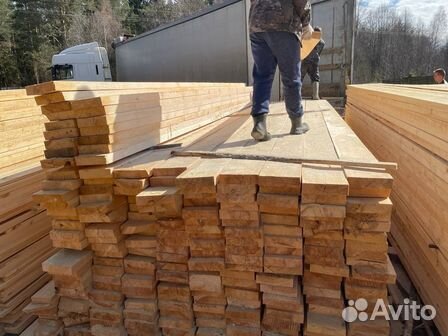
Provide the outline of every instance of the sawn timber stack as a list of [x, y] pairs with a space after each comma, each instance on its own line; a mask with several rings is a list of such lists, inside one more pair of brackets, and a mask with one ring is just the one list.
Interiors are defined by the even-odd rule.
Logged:
[[400, 169], [393, 173], [394, 179], [394, 187], [391, 197], [394, 206], [391, 235], [393, 244], [424, 303], [432, 305], [438, 310], [435, 322], [442, 334], [448, 334], [448, 285], [447, 281], [448, 273], [448, 125], [448, 89], [442, 85], [357, 85], [349, 87], [346, 114], [347, 121], [362, 140], [379, 159], [395, 161], [399, 164]]
[[45, 174], [38, 164], [43, 157], [43, 133], [45, 117], [41, 115], [40, 110], [33, 97], [27, 96], [25, 90], [6, 90], [0, 92], [0, 329], [4, 329], [8, 333], [21, 333], [35, 318], [34, 313], [22, 310], [31, 300], [31, 296], [49, 281], [50, 277], [41, 270], [41, 263], [55, 252], [49, 237], [49, 232], [51, 228], [51, 221], [42, 209], [33, 202], [32, 195], [40, 189]]
[[[194, 157], [171, 157], [169, 149], [151, 149], [140, 152], [126, 151], [115, 157], [103, 153], [89, 161], [79, 161], [84, 154], [44, 160], [43, 165], [69, 163], [52, 173], [49, 186], [61, 189], [48, 189], [35, 196], [44, 204], [55, 209], [57, 243], [66, 250], [45, 263], [45, 269], [56, 276], [57, 294], [66, 299], [58, 321], [49, 325], [64, 324], [67, 334], [79, 330], [96, 335], [296, 335], [303, 330], [309, 336], [326, 335], [330, 333], [355, 335], [357, 331], [346, 326], [341, 314], [346, 304], [344, 287], [355, 284], [360, 287], [383, 288], [385, 283], [394, 282], [394, 277], [363, 283], [353, 271], [354, 267], [363, 267], [364, 273], [387, 274], [388, 260], [346, 260], [346, 242], [350, 234], [364, 237], [362, 226], [347, 231], [345, 227], [351, 197], [359, 202], [389, 204], [392, 177], [383, 169], [347, 168], [325, 165], [307, 165], [249, 160], [205, 159]], [[257, 144], [250, 137], [252, 122], [247, 110], [234, 109], [218, 120], [163, 143], [167, 145], [181, 144], [177, 150], [320, 158], [376, 163], [375, 159], [327, 102], [305, 102], [305, 119], [312, 129], [303, 136], [288, 136], [289, 122], [282, 104], [274, 104], [268, 121], [273, 140]], [[352, 224], [363, 221], [355, 215], [364, 210], [376, 213], [376, 206], [358, 209], [355, 205]], [[372, 247], [371, 256], [382, 255], [382, 242]], [[387, 327], [370, 335], [389, 335]], [[71, 114], [78, 127], [78, 116]]]
[[42, 163], [47, 175], [42, 191], [35, 194], [35, 200], [44, 205], [53, 220], [52, 240], [55, 247], [65, 248], [59, 254], [44, 263], [44, 269], [53, 276], [59, 298], [58, 315], [40, 319], [37, 328], [37, 333], [57, 334], [62, 326], [66, 333], [90, 332], [96, 336], [114, 331], [120, 333], [139, 333], [154, 319], [158, 329], [158, 311], [157, 300], [152, 304], [140, 303], [141, 299], [154, 299], [156, 295], [155, 267], [150, 268], [151, 260], [146, 259], [155, 255], [155, 239], [145, 232], [138, 232], [128, 237], [120, 231], [121, 225], [128, 217], [128, 198], [114, 193], [113, 179], [92, 176], [92, 169], [103, 169], [106, 164], [113, 164], [122, 159], [200, 127], [239, 110], [249, 104], [251, 89], [241, 84], [197, 83], [99, 83], [55, 82], [26, 88], [29, 92], [38, 94], [36, 100], [49, 122], [45, 123], [45, 159]]

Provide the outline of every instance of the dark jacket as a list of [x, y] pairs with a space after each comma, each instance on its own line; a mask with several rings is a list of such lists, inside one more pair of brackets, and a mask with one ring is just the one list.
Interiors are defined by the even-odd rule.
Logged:
[[250, 32], [268, 32], [285, 31], [300, 34], [303, 26], [308, 25], [310, 21], [311, 6], [309, 0], [251, 0], [251, 5], [249, 17]]

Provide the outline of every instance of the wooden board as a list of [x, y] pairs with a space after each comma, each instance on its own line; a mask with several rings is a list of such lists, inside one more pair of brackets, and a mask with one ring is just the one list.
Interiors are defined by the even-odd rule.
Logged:
[[165, 87], [171, 88], [176, 88], [207, 87], [213, 86], [218, 87], [239, 87], [244, 86], [244, 84], [224, 83], [200, 83], [194, 82], [190, 83], [186, 82], [171, 83], [155, 82], [148, 83], [128, 82], [124, 83], [110, 82], [103, 82], [99, 83], [93, 82], [67, 81], [56, 81], [28, 86], [25, 91], [29, 95], [42, 95], [48, 93], [60, 91], [82, 91], [105, 90], [105, 89], [112, 90], [123, 90], [124, 87], [130, 89], [146, 88], [159, 89]]
[[319, 42], [321, 38], [321, 32], [314, 31], [312, 34], [312, 38], [307, 40], [303, 39], [302, 39], [300, 44], [301, 50], [300, 52], [301, 60], [304, 60], [311, 52], [316, 46]]

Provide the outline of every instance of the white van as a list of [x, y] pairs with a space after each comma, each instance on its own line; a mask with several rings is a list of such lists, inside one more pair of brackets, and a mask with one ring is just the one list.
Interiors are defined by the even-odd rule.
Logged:
[[51, 68], [53, 80], [64, 80], [87, 81], [112, 81], [111, 71], [106, 49], [104, 47], [100, 47], [97, 42], [78, 45], [64, 50], [52, 57], [52, 66]]

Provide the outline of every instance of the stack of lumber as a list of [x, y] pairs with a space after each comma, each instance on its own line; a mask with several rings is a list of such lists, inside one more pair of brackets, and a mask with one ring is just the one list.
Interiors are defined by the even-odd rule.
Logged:
[[[304, 301], [308, 303], [305, 332], [310, 335], [346, 334], [346, 327], [340, 315], [345, 305], [342, 283], [382, 289], [385, 283], [394, 281], [394, 271], [368, 260], [356, 260], [355, 266], [348, 265], [353, 261], [345, 261], [345, 235], [344, 226], [347, 213], [359, 211], [348, 205], [348, 197], [363, 197], [365, 201], [385, 203], [388, 208], [392, 177], [382, 169], [359, 168], [345, 169], [330, 166], [298, 165], [235, 160], [204, 159], [189, 168], [175, 180], [183, 195], [187, 221], [191, 222], [191, 214], [199, 218], [198, 211], [208, 214], [201, 222], [196, 221], [191, 223], [209, 233], [216, 232], [215, 243], [206, 245], [211, 253], [221, 256], [219, 227], [213, 218], [216, 189], [220, 208], [221, 225], [224, 229], [224, 271], [220, 271], [226, 297], [226, 333], [231, 335], [240, 332], [248, 335], [271, 334], [293, 335], [300, 330], [304, 320]], [[217, 152], [250, 153], [284, 153], [284, 148], [293, 148], [292, 154], [313, 156], [317, 141], [320, 137], [322, 158], [329, 158], [369, 162], [377, 162], [336, 113], [324, 102], [306, 103], [312, 112], [305, 116], [313, 129], [302, 138], [284, 137], [273, 142], [256, 144], [247, 138], [251, 127], [250, 120], [231, 129], [234, 119], [218, 129], [217, 140], [210, 137], [186, 147], [193, 150], [213, 150]], [[208, 261], [206, 268], [197, 269], [198, 262], [189, 263], [190, 271], [195, 274], [197, 270], [202, 270], [203, 288], [219, 290], [219, 279], [211, 272], [222, 268], [222, 259], [206, 260], [205, 254], [204, 262]], [[373, 228], [383, 218], [382, 226], [378, 230], [388, 231], [388, 211], [375, 206], [367, 221], [361, 216], [357, 223], [360, 227], [368, 221]], [[388, 326], [360, 323], [373, 335], [389, 335]], [[303, 269], [294, 263], [294, 256], [301, 256], [304, 252], [305, 278], [298, 278]], [[280, 134], [286, 130], [274, 113], [272, 129]], [[194, 238], [190, 240], [190, 254], [196, 257], [198, 248]], [[260, 245], [262, 249], [263, 271], [256, 270]], [[198, 335], [205, 331], [201, 328], [203, 315], [198, 314], [199, 319], [195, 316]], [[206, 330], [210, 334], [223, 334], [215, 317], [215, 328]], [[258, 216], [253, 217], [253, 200], [259, 200]], [[348, 328], [351, 336], [359, 332], [359, 323]], [[226, 207], [239, 214], [237, 218], [229, 217]], [[237, 239], [230, 234], [235, 228], [239, 230]], [[302, 250], [302, 236], [306, 236], [305, 241], [307, 248]], [[142, 168], [141, 163], [135, 163], [136, 172]], [[305, 216], [299, 218], [299, 196], [301, 210]], [[365, 282], [365, 274], [376, 275]], [[155, 171], [150, 162], [146, 172]], [[279, 245], [270, 245], [270, 241], [278, 239]], [[227, 253], [239, 247], [239, 254]], [[260, 224], [262, 241], [257, 240]], [[260, 302], [265, 314], [256, 308]], [[133, 169], [131, 164], [125, 168], [128, 173]], [[113, 174], [122, 173], [119, 167]], [[204, 200], [199, 202], [192, 194]], [[307, 295], [305, 300], [302, 296], [302, 290]], [[384, 247], [378, 245], [379, 253]], [[272, 260], [270, 254], [277, 257]], [[229, 133], [223, 131], [230, 128]], [[219, 301], [214, 301], [216, 307]]]
[[38, 208], [32, 199], [32, 194], [41, 189], [41, 184], [45, 176], [39, 165], [39, 161], [43, 158], [43, 139], [44, 119], [33, 97], [27, 96], [25, 90], [0, 91], [0, 325], [7, 333], [21, 333], [35, 318], [31, 312], [22, 312], [23, 308], [31, 302], [31, 296], [49, 281], [50, 277], [41, 270], [41, 263], [55, 252], [48, 234], [51, 228], [51, 222], [43, 210]]
[[[140, 179], [133, 180], [123, 170], [123, 174], [114, 186], [116, 194], [127, 196], [129, 207], [128, 214], [128, 219], [121, 227], [121, 233], [125, 236], [125, 240], [129, 255], [125, 259], [125, 275], [122, 279], [130, 286], [123, 286], [124, 292], [126, 296], [125, 324], [130, 335], [138, 334], [146, 328], [150, 328], [149, 323], [152, 323], [154, 328], [159, 329], [154, 325], [158, 318], [158, 311], [156, 297], [155, 281], [156, 248], [156, 239], [158, 224], [153, 213], [138, 212], [136, 196], [139, 192], [149, 185], [149, 181], [138, 174], [135, 176]], [[141, 278], [146, 280], [149, 285], [146, 291], [132, 284], [133, 277], [137, 277], [140, 273]], [[136, 310], [141, 310], [141, 315], [137, 314]]]
[[305, 334], [310, 335], [332, 332], [336, 335], [346, 335], [346, 328], [340, 312], [344, 307], [344, 297], [341, 291], [342, 280], [350, 275], [344, 256], [343, 224], [346, 213], [346, 200], [348, 192], [348, 183], [342, 169], [338, 167], [325, 167], [313, 165], [302, 165], [301, 224], [304, 231], [304, 251], [306, 267], [303, 282], [303, 288], [308, 306], [307, 322]]
[[[106, 222], [118, 224], [123, 221], [126, 213], [126, 198], [112, 196], [112, 179], [83, 178], [79, 177], [79, 167], [101, 166], [112, 163], [221, 118], [240, 109], [249, 102], [250, 90], [240, 84], [180, 84], [176, 83], [161, 85], [157, 83], [103, 83], [53, 82], [26, 88], [29, 94], [39, 94], [35, 100], [42, 105], [42, 111], [50, 121], [45, 124], [46, 130], [45, 135], [46, 159], [42, 161], [42, 167], [55, 170], [49, 172], [42, 191], [36, 195], [36, 200], [45, 206], [50, 216], [57, 220], [82, 222], [79, 224], [61, 225], [51, 234], [55, 246], [83, 250], [88, 244], [83, 223], [99, 223]], [[116, 247], [124, 251], [124, 241], [120, 241]], [[95, 244], [94, 248], [101, 248], [105, 246]], [[189, 107], [194, 110], [190, 114]], [[52, 202], [57, 198], [60, 202]]]
[[[193, 335], [192, 330], [194, 323], [191, 293], [188, 283], [188, 259], [189, 255], [188, 240], [185, 223], [182, 219], [182, 197], [175, 186], [173, 186], [176, 175], [186, 168], [173, 164], [160, 165], [149, 181], [159, 181], [137, 195], [136, 200], [137, 209], [141, 213], [152, 214], [156, 224], [156, 237], [149, 236], [140, 238], [139, 236], [127, 238], [139, 240], [153, 251], [149, 257], [155, 257], [154, 263], [157, 270], [157, 279], [153, 274], [150, 278], [153, 291], [151, 297], [158, 306], [160, 316], [158, 323], [164, 335], [172, 335], [177, 330], [181, 330], [186, 335]], [[157, 319], [153, 319], [154, 327], [157, 328]]]
[[[124, 325], [128, 335], [157, 335], [159, 331], [158, 321], [159, 315], [159, 311], [157, 302], [156, 273], [156, 256], [157, 248], [156, 244], [157, 222], [153, 213], [138, 212], [137, 205], [136, 195], [139, 191], [133, 191], [138, 187], [140, 183], [144, 186], [148, 184], [146, 180], [134, 181], [131, 179], [120, 179], [121, 182], [117, 182], [115, 188], [116, 193], [127, 197], [129, 205], [128, 217], [128, 221], [121, 226], [121, 232], [125, 237], [125, 243], [129, 253], [124, 260], [125, 273], [122, 279], [122, 293], [125, 307], [124, 312]], [[118, 298], [121, 290], [117, 290], [116, 295]], [[126, 184], [127, 180], [131, 181], [131, 185]], [[132, 182], [136, 182], [133, 186]]]
[[[217, 201], [216, 180], [216, 173], [222, 167], [218, 164], [211, 165], [207, 162], [199, 162], [194, 168], [186, 170], [177, 177], [175, 183], [184, 198], [184, 206], [182, 210], [182, 215], [188, 237], [187, 243], [185, 248], [189, 256], [188, 265], [189, 276], [187, 280], [192, 294], [194, 317], [198, 328], [197, 335], [207, 335], [214, 332], [223, 333], [226, 325], [225, 319], [226, 299], [224, 293], [224, 280], [221, 276], [224, 266], [225, 244], [223, 226], [219, 218], [219, 209]], [[208, 177], [195, 176], [200, 172], [209, 172]], [[227, 160], [217, 160], [223, 163]]]
[[[438, 310], [435, 322], [442, 334], [448, 333], [448, 310], [446, 306], [448, 299], [448, 285], [446, 281], [448, 274], [448, 248], [446, 236], [448, 221], [448, 200], [447, 196], [448, 186], [447, 170], [448, 166], [448, 103], [447, 90], [444, 86], [434, 85], [388, 85], [373, 84], [349, 86], [348, 99], [346, 110], [346, 118], [348, 123], [378, 159], [397, 162], [400, 168], [394, 174], [394, 188], [391, 195], [393, 204], [391, 237], [400, 257], [425, 304], [431, 304]], [[381, 217], [390, 211], [388, 204], [382, 203], [361, 205], [357, 199], [357, 214], [376, 207], [381, 213]], [[379, 223], [368, 230], [376, 232], [389, 230], [386, 223]], [[362, 240], [371, 242], [384, 239], [370, 234], [364, 236]], [[378, 259], [379, 255], [370, 255]]]
[[44, 175], [40, 168], [37, 168], [39, 162], [43, 157], [43, 134], [45, 118], [40, 112], [40, 110], [33, 97], [27, 95], [25, 90], [8, 90], [0, 92], [0, 205], [0, 223], [30, 209], [32, 205], [32, 194], [40, 189], [40, 184]]
[[[392, 204], [389, 198], [379, 198], [349, 197], [347, 204], [347, 216], [344, 223], [344, 237], [346, 241], [346, 263], [351, 266], [351, 276], [345, 280], [344, 286], [346, 299], [355, 302], [359, 298], [363, 298], [369, 307], [365, 312], [371, 312], [378, 299], [382, 299], [386, 306], [389, 304], [387, 285], [395, 283], [396, 279], [395, 272], [387, 254], [388, 250], [387, 234], [390, 230], [390, 224], [392, 209]], [[356, 334], [363, 330], [373, 332], [390, 333], [389, 322], [383, 319], [378, 319], [364, 323], [352, 323], [349, 327], [349, 334]]]
[[[148, 107], [158, 103], [161, 119], [165, 114], [164, 95], [191, 90], [185, 87], [176, 89], [161, 86], [158, 93], [148, 84], [130, 84], [129, 93], [114, 94], [121, 84], [95, 83], [85, 93], [80, 85], [61, 82], [33, 88], [46, 105], [45, 112], [59, 117], [49, 122], [60, 126], [68, 136], [61, 144], [73, 143], [76, 151], [59, 151], [42, 162], [49, 169], [47, 186], [35, 196], [52, 214], [56, 223], [53, 241], [65, 249], [43, 264], [45, 268], [55, 279], [56, 292], [60, 297], [58, 310], [59, 322], [70, 335], [98, 335], [296, 335], [304, 331], [307, 336], [342, 335], [348, 329], [341, 316], [345, 303], [344, 284], [383, 289], [382, 284], [362, 281], [360, 274], [377, 274], [379, 282], [385, 283], [385, 270], [370, 260], [346, 260], [345, 240], [351, 238], [344, 228], [346, 214], [366, 211], [373, 218], [388, 213], [381, 205], [389, 206], [388, 196], [378, 195], [379, 190], [390, 192], [392, 178], [384, 169], [322, 164], [301, 164], [226, 158], [201, 158], [193, 156], [171, 156], [170, 149], [156, 147], [141, 151], [140, 140], [130, 139], [123, 148], [104, 143], [111, 153], [79, 153], [83, 140], [113, 139], [121, 123], [114, 121], [124, 107], [132, 109], [128, 100], [140, 96]], [[271, 141], [258, 143], [250, 138], [252, 122], [247, 110], [237, 113], [241, 104], [220, 113], [211, 112], [204, 128], [196, 117], [189, 120], [197, 126], [186, 127], [177, 138], [160, 138], [145, 144], [145, 149], [163, 142], [184, 151], [208, 151], [217, 154], [291, 156], [328, 160], [354, 161], [377, 167], [377, 161], [327, 102], [306, 102], [306, 119], [312, 130], [303, 136], [291, 136], [283, 105], [273, 105], [268, 123], [274, 137]], [[107, 101], [116, 107], [106, 113], [107, 126], [98, 128], [104, 134], [83, 135], [80, 120], [97, 117], [84, 116], [81, 108], [95, 113]], [[212, 90], [247, 90], [240, 94], [248, 98], [247, 89], [229, 86], [215, 87], [200, 84], [195, 90], [207, 90], [207, 98]], [[349, 199], [360, 197], [367, 203], [372, 197], [373, 207], [350, 206]], [[186, 95], [182, 100], [187, 104], [201, 104], [201, 98], [190, 102]], [[368, 335], [388, 335], [383, 329]], [[59, 330], [55, 327], [47, 336], [56, 335]], [[56, 112], [66, 106], [67, 114]], [[178, 107], [178, 116], [187, 108]], [[366, 234], [371, 239], [377, 239], [377, 235]]]
[[42, 85], [27, 87], [27, 93], [39, 95], [36, 100], [42, 107], [42, 111], [51, 122], [46, 124], [45, 140], [47, 164], [52, 165], [66, 161], [73, 162], [75, 156], [77, 166], [103, 165], [111, 163], [212, 122], [247, 105], [251, 90], [240, 84], [210, 84], [206, 83], [192, 84], [185, 83], [181, 85], [177, 83], [161, 85], [157, 83], [102, 83], [98, 84], [70, 82], [53, 82]]
[[25, 168], [34, 167], [38, 161], [42, 158], [44, 146], [43, 141], [43, 134], [45, 118], [41, 113], [35, 101], [33, 96], [28, 96], [25, 90], [8, 90], [0, 92], [0, 176], [11, 175], [13, 171], [23, 171]]
[[[48, 234], [49, 228], [49, 222], [48, 219], [44, 236], [3, 261], [0, 264], [0, 305], [1, 317], [0, 322], [4, 325], [7, 332], [12, 333], [19, 333], [31, 323], [34, 319], [32, 314], [25, 312], [21, 312], [23, 308], [30, 303], [33, 294], [49, 281], [49, 276], [42, 271], [41, 263], [54, 253]], [[1, 243], [7, 246], [14, 243], [13, 240]], [[39, 222], [33, 222], [38, 226], [42, 224]]]
[[298, 335], [301, 331], [301, 326], [304, 322], [304, 303], [302, 291], [303, 257], [303, 235], [299, 220], [299, 202], [301, 190], [301, 165], [293, 165], [277, 162], [271, 162], [263, 165], [258, 176], [258, 191], [257, 200], [259, 205], [260, 217], [263, 228], [264, 246], [263, 273], [257, 273], [256, 280], [260, 287], [264, 309], [262, 321], [262, 328], [265, 334]]
[[39, 319], [34, 322], [24, 333], [31, 332], [33, 333], [29, 335], [34, 335], [35, 330], [43, 327], [40, 325], [44, 324], [47, 326], [54, 327], [61, 331], [62, 331], [62, 324], [59, 323], [58, 311], [58, 307], [60, 299], [59, 295], [56, 292], [54, 281], [50, 281], [43, 287], [31, 297], [31, 303], [24, 308], [23, 310], [28, 313], [35, 315], [37, 315]]
[[227, 300], [227, 306], [225, 310], [226, 330], [228, 335], [237, 335], [242, 330], [248, 334], [261, 334], [261, 294], [259, 286], [254, 280], [256, 272], [263, 272], [263, 238], [258, 211], [257, 196], [257, 176], [262, 168], [258, 161], [230, 160], [222, 164], [222, 169], [219, 173], [218, 180], [218, 197], [220, 204], [219, 217], [224, 227], [225, 249], [225, 272], [243, 272], [249, 280], [240, 279], [240, 282], [247, 282], [252, 288], [247, 288], [238, 283], [231, 283], [225, 286], [225, 296]]
[[[69, 258], [74, 258], [76, 251], [93, 251], [93, 264], [85, 274], [71, 274], [71, 281], [59, 282], [62, 287], [56, 286], [62, 302], [71, 302], [82, 311], [74, 319], [67, 319], [76, 312], [70, 310], [70, 305], [60, 305], [59, 314], [66, 331], [89, 330], [94, 335], [121, 334], [139, 335], [149, 330], [157, 334], [160, 325], [168, 333], [172, 326], [183, 325], [178, 318], [187, 316], [170, 287], [179, 285], [179, 278], [183, 279], [179, 290], [188, 289], [188, 237], [181, 232], [182, 224], [181, 195], [173, 195], [174, 208], [170, 206], [171, 199], [167, 199], [167, 208], [154, 208], [154, 199], [167, 198], [178, 174], [176, 167], [160, 167], [158, 175], [151, 178], [151, 184], [159, 188], [148, 191], [148, 195], [137, 198], [137, 194], [149, 184], [149, 179], [131, 180], [125, 175], [115, 183], [107, 173], [120, 164], [122, 159], [220, 119], [241, 109], [249, 103], [251, 90], [241, 84], [195, 83], [107, 83], [56, 82], [27, 87], [28, 93], [34, 95], [44, 114], [49, 120], [45, 125], [45, 159], [41, 162], [47, 173], [42, 190], [35, 194], [35, 200], [45, 207], [53, 220], [52, 240], [54, 246], [70, 251]], [[189, 331], [193, 325], [193, 311], [190, 303], [191, 316], [184, 324]], [[164, 281], [156, 288], [156, 261], [159, 266], [157, 277]], [[69, 292], [75, 282], [82, 285], [79, 291]], [[80, 253], [78, 261], [84, 263], [84, 256]], [[179, 237], [179, 242], [172, 238], [173, 234]], [[185, 297], [190, 301], [190, 291]], [[84, 309], [91, 305], [86, 315]]]
[[[343, 223], [346, 212], [346, 202], [349, 186], [344, 170], [340, 167], [332, 166], [302, 164], [301, 176], [300, 223], [303, 229], [304, 245], [304, 263], [303, 290], [308, 308], [304, 331], [304, 335], [322, 335], [327, 334], [346, 335], [346, 327], [340, 312], [344, 307], [344, 297], [341, 288], [342, 281], [349, 276], [349, 270], [346, 264], [344, 256]], [[328, 110], [327, 104], [320, 102], [316, 102], [317, 107], [322, 110], [322, 114], [312, 114], [310, 121], [313, 125], [301, 150], [301, 156], [310, 157], [317, 151], [319, 156], [329, 159], [348, 159], [338, 152], [339, 141], [349, 139], [350, 135], [343, 122], [340, 118], [336, 117], [336, 121], [343, 124], [334, 124], [335, 112]], [[345, 131], [336, 137], [332, 130]], [[356, 160], [365, 160], [365, 156]]]
[[84, 332], [90, 332], [89, 317], [90, 304], [89, 297], [92, 285], [92, 255], [91, 251], [80, 251], [64, 249], [58, 252], [43, 263], [42, 266], [45, 271], [52, 276], [56, 289], [56, 293], [59, 297], [57, 319], [39, 318], [36, 331], [36, 335], [58, 335], [63, 331], [68, 334], [74, 334]]

